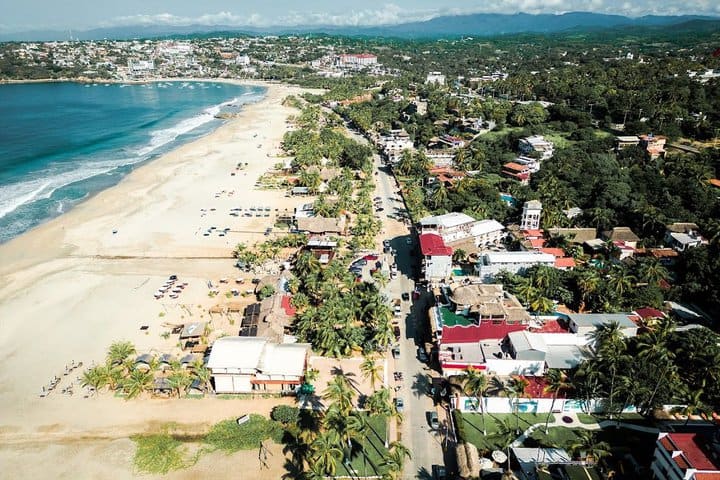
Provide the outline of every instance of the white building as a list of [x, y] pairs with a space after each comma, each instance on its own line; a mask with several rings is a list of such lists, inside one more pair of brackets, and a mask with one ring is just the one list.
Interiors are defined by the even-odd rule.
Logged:
[[250, 57], [246, 54], [238, 54], [235, 58], [235, 64], [241, 66], [247, 66], [251, 64]]
[[519, 144], [519, 150], [521, 154], [526, 155], [535, 152], [539, 154], [541, 161], [546, 160], [552, 157], [554, 152], [554, 144], [543, 137], [543, 136], [537, 135], [520, 139]]
[[343, 54], [338, 56], [338, 66], [348, 68], [358, 68], [366, 66], [373, 65], [377, 64], [377, 56], [372, 54], [366, 53], [359, 54]]
[[532, 200], [524, 203], [520, 226], [521, 230], [538, 230], [540, 227], [540, 222], [542, 211], [542, 203], [537, 200]]
[[453, 249], [445, 245], [443, 239], [438, 235], [430, 233], [426, 233], [419, 236], [419, 240], [422, 257], [422, 267], [423, 277], [428, 281], [446, 279], [450, 277], [452, 270], [452, 259]]
[[293, 391], [302, 381], [310, 348], [310, 344], [271, 344], [265, 337], [223, 337], [216, 340], [213, 345], [207, 367], [211, 371], [217, 393], [240, 393]]
[[629, 313], [617, 313], [613, 314], [605, 313], [590, 313], [582, 314], [576, 313], [566, 314], [570, 331], [586, 338], [586, 344], [590, 342], [590, 336], [601, 326], [606, 326], [613, 323], [617, 323], [623, 335], [627, 338], [636, 336], [638, 327], [636, 323], [631, 320]]
[[154, 60], [128, 60], [128, 72], [130, 75], [137, 76], [145, 75], [155, 70]]
[[540, 169], [540, 161], [534, 158], [523, 156], [521, 155], [514, 160], [514, 162], [520, 165], [523, 165], [528, 167], [530, 173], [537, 173]]
[[555, 263], [555, 256], [551, 254], [543, 253], [536, 251], [520, 251], [516, 252], [488, 252], [482, 255], [477, 263], [476, 268], [478, 275], [484, 283], [491, 283], [499, 272], [504, 270], [510, 273], [517, 274], [521, 274], [528, 269], [536, 265], [542, 265], [554, 267]]
[[426, 217], [420, 220], [419, 224], [421, 233], [432, 233], [441, 236], [445, 243], [457, 242], [470, 238], [474, 239], [475, 245], [480, 246], [485, 246], [499, 243], [502, 239], [504, 235], [504, 226], [495, 220], [489, 219], [478, 221], [466, 214], [458, 212], [453, 212], [441, 215]]
[[445, 75], [440, 72], [436, 71], [428, 72], [425, 83], [428, 84], [445, 85], [446, 79]]

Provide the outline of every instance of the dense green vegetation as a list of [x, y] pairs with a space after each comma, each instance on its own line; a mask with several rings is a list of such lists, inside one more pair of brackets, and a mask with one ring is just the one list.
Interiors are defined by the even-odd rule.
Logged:
[[374, 476], [391, 479], [399, 478], [406, 458], [411, 457], [408, 449], [399, 442], [392, 442], [386, 447], [388, 419], [403, 419], [392, 404], [389, 390], [382, 388], [378, 390], [366, 400], [367, 412], [356, 410], [353, 405], [357, 394], [351, 377], [341, 373], [336, 375], [329, 383], [321, 399], [315, 397], [314, 402], [326, 401], [324, 410], [301, 409], [298, 422], [285, 424], [285, 453], [290, 454], [290, 460], [285, 464], [289, 477], [301, 479], [317, 479], [335, 475]]

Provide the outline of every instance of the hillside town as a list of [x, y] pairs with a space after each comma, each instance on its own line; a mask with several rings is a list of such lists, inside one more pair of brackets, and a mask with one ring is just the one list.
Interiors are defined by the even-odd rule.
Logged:
[[[698, 480], [720, 478], [720, 275], [720, 148], [720, 99], [719, 60], [671, 43], [667, 50], [614, 44], [566, 48], [551, 41], [514, 54], [504, 39], [494, 44], [460, 40], [413, 45], [316, 37], [239, 37], [206, 39], [12, 43], [0, 45], [0, 80], [58, 79], [88, 82], [147, 82], [170, 79], [251, 79], [298, 84], [306, 90], [283, 98], [283, 106], [294, 111], [282, 127], [282, 141], [248, 193], [264, 200], [229, 200], [225, 190], [217, 194], [236, 224], [226, 230], [256, 233], [226, 249], [226, 275], [202, 285], [200, 301], [184, 303], [187, 284], [173, 273], [153, 293], [159, 304], [183, 305], [145, 324], [163, 325], [151, 348], [119, 340], [108, 347], [107, 361], [83, 366], [81, 387], [88, 395], [154, 399], [197, 398], [194, 408], [202, 410], [210, 398], [232, 397], [239, 407], [264, 397], [277, 402], [268, 418], [241, 417], [222, 427], [241, 436], [273, 431], [248, 448], [272, 441], [286, 445], [288, 478], [637, 479]], [[451, 49], [480, 51], [484, 61], [460, 65], [443, 59]], [[41, 386], [43, 399], [61, 395], [56, 382]], [[220, 227], [208, 226], [205, 237], [227, 234]], [[548, 57], [546, 66], [535, 54], [542, 49]], [[231, 175], [243, 174], [241, 162]]]

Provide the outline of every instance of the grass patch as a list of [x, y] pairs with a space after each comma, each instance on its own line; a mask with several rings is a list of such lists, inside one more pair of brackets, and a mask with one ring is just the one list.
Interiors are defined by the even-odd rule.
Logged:
[[599, 423], [603, 421], [610, 421], [615, 422], [619, 420], [623, 423], [653, 427], [656, 426], [652, 420], [648, 419], [637, 413], [623, 413], [619, 415], [613, 415], [612, 419], [605, 415], [599, 415], [580, 413], [577, 416], [581, 423], [588, 424]]
[[283, 432], [281, 425], [277, 422], [267, 419], [261, 415], [251, 414], [249, 420], [242, 425], [238, 425], [235, 419], [229, 419], [214, 425], [203, 441], [213, 449], [221, 450], [227, 453], [233, 453], [238, 451], [259, 448], [261, 442], [269, 438], [277, 443], [281, 443]]
[[577, 432], [581, 429], [573, 429], [565, 427], [550, 427], [547, 434], [544, 433], [544, 428], [540, 427], [532, 432], [529, 438], [525, 442], [526, 447], [564, 448], [567, 449], [579, 439]]
[[356, 449], [350, 463], [350, 468], [343, 464], [338, 464], [337, 469], [336, 476], [363, 477], [380, 475], [380, 466], [387, 451], [385, 447], [385, 440], [387, 436], [387, 418], [383, 416], [371, 416], [366, 418], [368, 425], [368, 430]]
[[182, 443], [167, 433], [162, 434], [146, 435], [138, 435], [131, 437], [137, 447], [134, 458], [134, 465], [140, 472], [156, 474], [165, 474], [171, 471], [185, 468], [193, 462], [186, 460], [187, 453], [186, 448], [182, 446]]
[[[514, 414], [500, 414], [496, 413], [490, 414], [485, 414], [485, 427], [488, 435], [483, 435], [482, 422], [482, 414], [462, 413], [463, 425], [460, 429], [464, 434], [464, 441], [474, 444], [481, 452], [494, 450], [506, 446], [502, 439], [497, 437], [500, 430], [499, 423], [507, 423], [514, 427], [516, 424], [516, 418]], [[521, 431], [526, 430], [529, 426], [540, 423], [544, 424], [547, 418], [547, 414], [522, 413], [519, 416], [519, 427]], [[554, 422], [554, 416], [550, 415], [550, 422]]]

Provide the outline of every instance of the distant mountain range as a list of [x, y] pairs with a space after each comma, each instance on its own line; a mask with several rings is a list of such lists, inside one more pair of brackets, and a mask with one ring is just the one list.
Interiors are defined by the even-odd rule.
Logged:
[[[492, 36], [525, 33], [549, 33], [612, 29], [627, 27], [664, 27], [699, 21], [713, 25], [720, 29], [720, 17], [690, 15], [678, 16], [657, 16], [651, 15], [634, 18], [622, 16], [584, 12], [572, 12], [563, 14], [478, 14], [437, 17], [427, 21], [379, 26], [338, 26], [328, 25], [251, 27], [218, 25], [156, 26], [128, 26], [96, 29], [72, 32], [72, 39], [89, 40], [147, 38], [198, 35], [206, 35], [216, 32], [257, 35], [320, 34], [409, 38], [426, 38], [472, 36]], [[8, 34], [0, 34], [0, 41], [68, 40], [71, 32], [53, 31], [30, 31]]]

